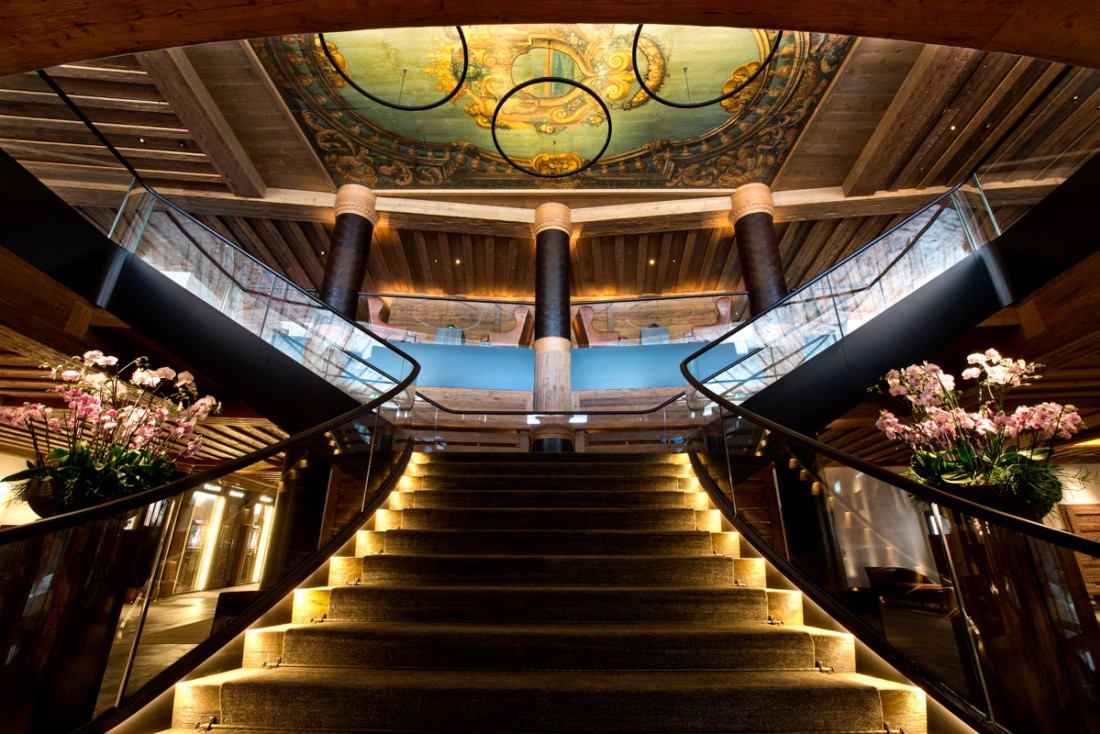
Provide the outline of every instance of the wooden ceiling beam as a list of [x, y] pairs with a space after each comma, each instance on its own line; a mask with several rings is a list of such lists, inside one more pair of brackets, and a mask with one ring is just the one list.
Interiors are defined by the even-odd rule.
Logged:
[[215, 168], [221, 174], [230, 190], [238, 196], [261, 198], [266, 194], [266, 185], [199, 76], [183, 49], [170, 49], [140, 54], [138, 60], [184, 124], [192, 133], [197, 143], [210, 158]]
[[983, 57], [982, 53], [965, 49], [927, 46], [923, 50], [847, 177], [842, 188], [847, 196], [863, 196], [888, 188], [943, 115], [948, 113], [950, 106]]
[[[377, 204], [382, 217], [378, 228], [395, 228], [402, 231], [416, 230], [463, 232], [532, 240], [533, 208], [495, 206], [380, 196]], [[573, 209], [574, 222], [581, 221], [583, 229], [579, 236], [589, 237], [693, 229], [728, 228], [729, 197], [724, 195], [619, 207], [586, 207]], [[946, 187], [879, 192], [864, 196], [846, 196], [841, 187], [774, 192], [775, 222], [787, 222], [910, 213], [950, 190]], [[334, 194], [280, 189], [270, 189], [262, 199], [239, 198], [225, 192], [206, 192], [160, 187], [160, 193], [195, 215], [231, 216], [331, 223]], [[42, 181], [74, 206], [115, 206], [126, 190], [121, 184], [95, 183], [46, 177]], [[1061, 178], [991, 182], [985, 186], [986, 195], [994, 206], [1030, 205], [1038, 202], [1063, 182]]]

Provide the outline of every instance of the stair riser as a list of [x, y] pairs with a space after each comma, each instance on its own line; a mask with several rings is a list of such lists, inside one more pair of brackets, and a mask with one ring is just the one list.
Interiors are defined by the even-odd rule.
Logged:
[[[311, 687], [307, 690], [270, 681], [267, 686], [237, 683], [223, 687], [221, 721], [231, 725], [242, 721], [282, 731], [337, 728], [374, 731], [585, 732], [751, 732], [772, 731], [828, 732], [881, 729], [883, 718], [875, 689], [806, 689], [751, 687], [733, 692], [716, 687], [703, 690], [653, 686], [628, 692], [620, 689], [488, 690], [466, 686], [423, 689], [410, 686], [371, 688], [354, 684]], [[288, 706], [288, 700], [302, 705]]]
[[406, 472], [406, 476], [449, 477], [464, 475], [505, 476], [525, 477], [530, 476], [546, 476], [548, 472], [558, 475], [592, 475], [597, 471], [602, 476], [612, 476], [637, 478], [654, 477], [689, 477], [693, 475], [690, 464], [655, 464], [628, 462], [602, 462], [596, 461], [564, 463], [559, 466], [540, 462], [525, 461], [499, 462], [468, 461], [463, 462], [429, 463], [411, 465]]
[[550, 670], [806, 670], [814, 667], [815, 649], [812, 640], [806, 634], [740, 634], [696, 632], [623, 634], [613, 630], [585, 634], [556, 632], [543, 634], [519, 632], [496, 634], [468, 634], [457, 628], [437, 633], [417, 634], [404, 631], [398, 636], [389, 631], [344, 633], [337, 624], [314, 625], [300, 633], [288, 632], [283, 644], [284, 664], [343, 667]]
[[742, 622], [766, 620], [768, 612], [767, 594], [762, 590], [738, 588], [669, 590], [661, 587], [621, 589], [490, 587], [360, 587], [335, 587], [329, 594], [328, 616], [333, 621], [535, 621], [576, 622], [659, 621]]
[[599, 492], [533, 491], [500, 490], [496, 491], [467, 490], [453, 491], [417, 490], [412, 492], [402, 492], [390, 500], [390, 507], [431, 509], [486, 508], [621, 508], [681, 508], [689, 506], [692, 497], [680, 491]]
[[[342, 586], [357, 580], [365, 584], [394, 583], [451, 583], [580, 586], [585, 585], [628, 586], [662, 584], [729, 586], [735, 581], [733, 559], [715, 555], [691, 557], [588, 557], [568, 556], [554, 557], [434, 556], [400, 556], [388, 554], [361, 558], [338, 558], [330, 563], [329, 585]], [[740, 578], [738, 582], [748, 585], [750, 578]]]
[[[423, 488], [448, 492], [483, 491], [538, 491], [545, 492], [568, 491], [588, 491], [593, 489], [592, 473], [585, 473], [544, 476], [486, 476], [463, 473], [453, 476], [434, 476], [426, 478], [411, 477], [403, 480], [402, 488], [418, 489]], [[680, 481], [677, 477], [651, 477], [621, 478], [610, 476], [600, 480], [598, 490], [607, 492], [626, 493], [662, 491], [677, 491], [682, 489]]]
[[600, 533], [581, 534], [566, 532], [511, 532], [504, 530], [480, 532], [399, 530], [388, 531], [382, 541], [386, 553], [414, 555], [423, 554], [564, 555], [570, 554], [587, 555], [698, 555], [712, 552], [711, 533], [701, 531], [662, 533]]
[[401, 511], [400, 529], [536, 529], [585, 530], [638, 530], [649, 531], [696, 530], [695, 510], [686, 509], [582, 510], [547, 509], [543, 510], [509, 509], [487, 510], [448, 510], [411, 509]]

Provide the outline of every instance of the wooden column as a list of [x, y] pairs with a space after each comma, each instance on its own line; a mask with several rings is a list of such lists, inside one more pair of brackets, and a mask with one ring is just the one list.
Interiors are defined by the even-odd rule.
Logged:
[[[570, 243], [572, 228], [569, 206], [548, 202], [536, 207], [534, 228], [536, 247], [536, 306], [534, 342], [534, 410], [571, 410], [571, 398]], [[531, 450], [545, 452], [572, 452], [574, 433], [567, 416], [541, 417], [540, 425], [531, 429]]]
[[358, 303], [358, 294], [365, 277], [373, 229], [377, 225], [376, 196], [367, 187], [356, 184], [346, 184], [338, 189], [334, 210], [336, 215], [334, 229], [320, 292], [321, 300], [349, 320], [355, 320]]
[[738, 252], [742, 267], [742, 271], [749, 294], [750, 311], [752, 315], [759, 314], [786, 296], [788, 292], [779, 252], [774, 225], [774, 207], [770, 187], [761, 183], [750, 183], [738, 187], [732, 197], [731, 223], [734, 227]]

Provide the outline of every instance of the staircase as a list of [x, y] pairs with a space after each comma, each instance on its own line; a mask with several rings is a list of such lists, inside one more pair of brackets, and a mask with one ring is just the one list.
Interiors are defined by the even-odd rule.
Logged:
[[723, 531], [721, 517], [708, 505], [682, 456], [644, 455], [418, 454], [388, 504], [358, 536], [355, 557], [332, 558], [328, 587], [296, 591], [292, 623], [248, 632], [242, 668], [177, 685], [173, 729], [193, 732], [198, 722], [220, 732], [721, 732], [925, 732], [924, 697], [920, 690], [855, 673], [854, 642], [849, 635], [804, 626], [799, 593], [765, 588], [763, 560], [741, 557], [737, 533]]

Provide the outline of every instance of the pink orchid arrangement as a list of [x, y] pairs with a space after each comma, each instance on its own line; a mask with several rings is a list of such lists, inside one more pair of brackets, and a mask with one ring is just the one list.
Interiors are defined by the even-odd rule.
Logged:
[[[118, 369], [118, 359], [94, 350], [49, 368], [57, 383], [52, 390], [65, 403], [65, 410], [57, 410], [41, 403], [27, 403], [15, 408], [0, 407], [0, 421], [29, 431], [36, 457], [24, 471], [5, 477], [3, 481], [20, 482], [16, 495], [25, 495], [36, 482], [48, 480], [53, 503], [61, 512], [77, 509], [169, 481], [178, 460], [192, 458], [202, 446], [202, 438], [194, 432], [197, 424], [221, 408], [211, 396], [199, 398], [192, 374], [165, 367], [150, 370], [147, 359], [141, 357]], [[133, 372], [125, 379], [122, 374], [132, 366]]]
[[958, 485], [991, 485], [1002, 488], [1003, 493], [1037, 502], [1049, 511], [1062, 497], [1062, 485], [1050, 464], [1056, 438], [1068, 439], [1085, 426], [1074, 405], [1047, 402], [1006, 411], [1005, 402], [1010, 390], [1040, 379], [1038, 364], [1002, 356], [994, 348], [968, 356], [969, 367], [961, 373], [962, 380], [976, 380], [979, 406], [975, 412], [962, 408], [954, 377], [930, 362], [890, 371], [885, 377], [886, 392], [905, 401], [914, 420], [905, 424], [889, 411], [882, 410], [876, 425], [889, 439], [903, 442], [912, 451], [911, 476], [933, 486]]

